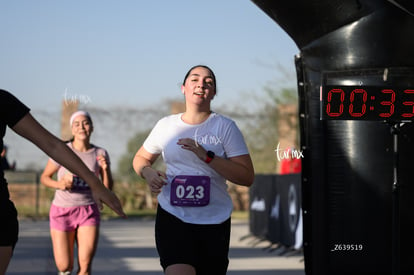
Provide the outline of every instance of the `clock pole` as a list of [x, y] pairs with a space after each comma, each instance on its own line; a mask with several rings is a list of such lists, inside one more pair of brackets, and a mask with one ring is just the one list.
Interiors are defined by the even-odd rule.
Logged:
[[392, 197], [392, 274], [396, 275], [400, 274], [400, 221], [399, 200], [400, 184], [398, 178], [399, 153], [398, 142], [399, 135], [401, 131], [401, 127], [405, 124], [404, 123], [394, 122], [391, 125], [391, 133], [393, 136], [393, 174]]

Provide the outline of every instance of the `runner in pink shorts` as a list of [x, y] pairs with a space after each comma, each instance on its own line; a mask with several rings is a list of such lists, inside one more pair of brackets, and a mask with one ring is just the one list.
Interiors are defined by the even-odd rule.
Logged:
[[[50, 227], [55, 261], [59, 274], [71, 274], [74, 264], [74, 245], [76, 240], [78, 251], [78, 262], [79, 269], [76, 274], [91, 274], [92, 261], [97, 247], [99, 231], [100, 217], [100, 213], [98, 208], [93, 199], [88, 183], [78, 176], [71, 173], [64, 167], [50, 158], [41, 177], [41, 182], [46, 186], [56, 189], [55, 194], [50, 210]], [[108, 189], [112, 190], [113, 182], [109, 158], [107, 151], [90, 143], [90, 138], [93, 131], [93, 125], [89, 113], [82, 111], [78, 111], [73, 114], [70, 119], [70, 124], [73, 137], [67, 144], [80, 158], [84, 163], [96, 176], [100, 176], [103, 183]], [[57, 181], [52, 177], [57, 173]]]
[[50, 228], [56, 230], [68, 232], [73, 231], [82, 226], [99, 226], [100, 222], [100, 217], [99, 210], [96, 204], [87, 205], [74, 207], [60, 207], [53, 204], [51, 206], [49, 215], [50, 219]]

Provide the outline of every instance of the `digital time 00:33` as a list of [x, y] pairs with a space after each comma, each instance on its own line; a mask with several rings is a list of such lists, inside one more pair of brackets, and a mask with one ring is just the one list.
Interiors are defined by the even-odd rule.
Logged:
[[369, 86], [344, 86], [340, 85], [332, 86], [321, 86], [320, 98], [321, 104], [321, 119], [336, 120], [383, 120], [402, 121], [414, 119], [414, 87], [410, 88], [404, 87], [391, 87]]

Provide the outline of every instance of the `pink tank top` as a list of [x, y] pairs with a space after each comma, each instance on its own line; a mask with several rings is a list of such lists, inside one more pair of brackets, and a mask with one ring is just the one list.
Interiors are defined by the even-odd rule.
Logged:
[[[54, 198], [52, 202], [55, 205], [61, 207], [71, 207], [83, 205], [88, 205], [96, 203], [93, 199], [91, 191], [87, 183], [76, 175], [73, 175], [73, 186], [71, 190], [56, 190]], [[100, 167], [97, 161], [97, 156], [103, 155], [106, 159], [110, 165], [109, 156], [106, 150], [102, 148], [92, 145], [92, 148], [85, 152], [80, 152], [73, 149], [72, 143], [66, 143], [93, 173], [94, 172], [98, 178], [100, 174]], [[73, 174], [71, 172], [61, 165], [53, 160], [52, 160], [59, 168], [57, 174], [58, 181], [67, 173]]]

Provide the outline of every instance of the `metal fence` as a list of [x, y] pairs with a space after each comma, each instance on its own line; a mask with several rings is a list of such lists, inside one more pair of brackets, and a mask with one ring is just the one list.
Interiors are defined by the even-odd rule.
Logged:
[[35, 218], [40, 218], [48, 215], [51, 199], [53, 195], [53, 191], [40, 184], [40, 172], [36, 171], [5, 171], [5, 177], [7, 181], [11, 199], [15, 204], [20, 216]]

